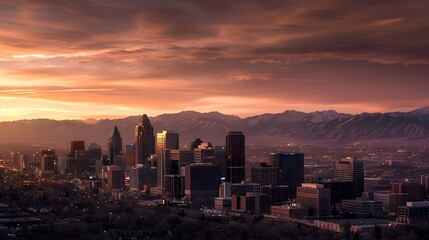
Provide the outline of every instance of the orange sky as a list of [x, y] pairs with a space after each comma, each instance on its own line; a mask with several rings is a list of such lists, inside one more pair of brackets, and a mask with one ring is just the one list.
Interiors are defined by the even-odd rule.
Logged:
[[372, 2], [332, 0], [323, 2], [305, 1], [203, 1], [82, 1], [18, 1], [0, 2], [0, 121], [39, 118], [63, 119], [114, 118], [145, 113], [151, 116], [184, 110], [215, 111], [242, 116], [248, 116], [268, 112], [281, 112], [287, 109], [310, 111], [333, 109], [348, 113], [398, 111], [406, 111], [429, 105], [429, 60], [428, 5], [423, 1], [402, 2], [388, 1]]

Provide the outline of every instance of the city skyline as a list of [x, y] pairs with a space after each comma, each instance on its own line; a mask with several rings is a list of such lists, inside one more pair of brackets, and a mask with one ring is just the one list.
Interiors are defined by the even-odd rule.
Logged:
[[321, 3], [306, 1], [289, 1], [232, 3], [224, 0], [216, 4], [187, 1], [162, 2], [130, 1], [125, 4], [107, 1], [79, 1], [67, 2], [45, 1], [36, 4], [30, 1], [17, 1], [0, 3], [0, 121], [40, 118], [62, 119], [117, 118], [145, 113], [151, 116], [185, 110], [216, 111], [245, 117], [267, 112], [280, 112], [290, 109], [307, 112], [332, 109], [347, 113], [408, 111], [428, 105], [428, 55], [426, 27], [428, 20], [426, 4], [421, 0], [408, 3], [387, 1], [371, 4], [354, 1], [345, 2], [333, 0]]
[[344, 239], [426, 239], [429, 234], [429, 31], [429, 5], [426, 1], [311, 0], [250, 0], [246, 1], [148, 0], [15, 0], [0, 2], [0, 239], [173, 239], [316, 239], [321, 240]]

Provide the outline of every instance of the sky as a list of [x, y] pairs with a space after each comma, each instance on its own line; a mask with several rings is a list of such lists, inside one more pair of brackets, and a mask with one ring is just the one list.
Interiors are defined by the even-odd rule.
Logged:
[[427, 1], [365, 0], [337, 0], [315, 1], [300, 0], [268, 1], [193, 0], [179, 1], [111, 0], [29, 1], [0, 1], [0, 121], [40, 118], [60, 119], [117, 118], [145, 113], [150, 116], [187, 110], [204, 112], [217, 111], [242, 117], [271, 112], [281, 112], [291, 109], [307, 112], [332, 109], [347, 113], [405, 111], [429, 105], [429, 5]]

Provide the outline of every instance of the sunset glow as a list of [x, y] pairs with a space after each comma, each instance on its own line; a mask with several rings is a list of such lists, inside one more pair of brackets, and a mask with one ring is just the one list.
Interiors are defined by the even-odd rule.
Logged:
[[145, 113], [151, 116], [185, 110], [216, 111], [243, 117], [268, 112], [282, 112], [288, 108], [307, 112], [330, 109], [348, 113], [406, 111], [429, 104], [429, 54], [427, 28], [429, 20], [427, 4], [421, 0], [405, 4], [387, 1], [367, 6], [359, 1], [327, 1], [323, 3], [311, 1], [206, 1], [79, 1], [3, 1], [0, 5], [0, 121], [40, 118], [61, 119], [116, 118]]

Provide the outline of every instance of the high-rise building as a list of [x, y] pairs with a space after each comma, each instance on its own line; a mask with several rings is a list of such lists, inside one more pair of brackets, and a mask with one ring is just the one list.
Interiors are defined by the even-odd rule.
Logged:
[[215, 165], [215, 155], [214, 150], [211, 144], [209, 143], [202, 143], [196, 147], [193, 151], [194, 151], [194, 159], [195, 163], [211, 163]]
[[192, 202], [212, 202], [218, 194], [219, 181], [218, 180], [218, 172], [217, 167], [211, 164], [192, 164], [185, 167], [185, 194], [189, 197]]
[[114, 162], [114, 160], [118, 154], [119, 155], [122, 151], [122, 138], [117, 126], [115, 126], [111, 135], [108, 140], [108, 155], [109, 163], [111, 166]]
[[88, 147], [87, 149], [88, 151], [88, 155], [90, 160], [97, 160], [101, 159], [102, 156], [101, 147], [95, 143], [91, 143]]
[[18, 157], [18, 164], [17, 164], [19, 169], [22, 170], [29, 167], [29, 160], [28, 156], [23, 154], [19, 154]]
[[251, 170], [251, 182], [253, 183], [257, 183], [262, 185], [266, 185], [277, 186], [279, 181], [279, 169], [276, 167], [252, 167]]
[[184, 176], [176, 175], [165, 175], [165, 191], [166, 195], [170, 197], [170, 198], [179, 199], [185, 196], [185, 180]]
[[56, 166], [55, 161], [56, 163], [56, 158], [55, 151], [51, 149], [43, 149], [45, 150], [41, 150], [39, 157], [40, 160], [39, 165], [40, 169], [43, 171], [56, 171]]
[[119, 166], [123, 171], [126, 171], [126, 159], [124, 154], [122, 153], [118, 154], [115, 158], [114, 163], [115, 166]]
[[192, 150], [170, 150], [170, 157], [171, 161], [176, 161], [178, 162], [178, 166], [185, 166], [194, 163], [194, 151]]
[[263, 193], [267, 195], [270, 203], [271, 205], [275, 205], [280, 204], [288, 200], [289, 198], [289, 191], [288, 186], [284, 185], [275, 186], [269, 185], [264, 185], [266, 186], [261, 186], [261, 193]]
[[190, 149], [188, 150], [195, 150], [193, 149], [198, 148], [199, 145], [203, 143], [203, 142], [200, 138], [196, 138], [190, 145]]
[[239, 183], [245, 180], [245, 137], [243, 133], [234, 131], [228, 133], [226, 137], [226, 182]]
[[272, 167], [278, 168], [280, 172], [279, 179], [279, 185], [288, 185], [291, 197], [296, 197], [296, 188], [300, 186], [304, 181], [304, 153], [284, 152], [280, 153], [273, 154], [272, 163]]
[[57, 171], [60, 173], [65, 173], [68, 168], [68, 163], [69, 157], [65, 155], [60, 155], [59, 157], [58, 155], [57, 163], [58, 161], [57, 167]]
[[126, 171], [128, 172], [136, 165], [135, 156], [136, 155], [135, 150], [135, 145], [133, 144], [127, 144], [126, 146], [125, 153], [126, 167]]
[[135, 128], [135, 144], [134, 142], [135, 148], [135, 159], [136, 163], [143, 164], [147, 164], [148, 159], [150, 155], [155, 153], [155, 139], [153, 126], [151, 124], [149, 119], [145, 113], [140, 118]]
[[171, 163], [170, 154], [169, 150], [179, 150], [179, 134], [169, 131], [164, 131], [157, 134], [156, 143], [156, 153], [158, 158], [157, 165], [157, 181], [158, 187], [164, 189], [165, 185], [165, 174], [177, 174], [171, 172]]
[[248, 180], [246, 180], [240, 183], [232, 183], [230, 186], [231, 195], [247, 195], [245, 194], [249, 192], [256, 193], [261, 193], [261, 185], [256, 183], [252, 183]]
[[335, 173], [335, 177], [336, 179], [348, 181], [352, 181], [353, 197], [354, 198], [361, 197], [364, 190], [364, 172], [363, 161], [351, 159], [352, 158], [345, 158], [347, 159], [343, 159], [336, 162]]
[[394, 193], [404, 193], [408, 194], [407, 199], [407, 201], [421, 201], [426, 199], [424, 186], [419, 183], [415, 182], [406, 182], [402, 183], [397, 183], [391, 184], [391, 192]]
[[324, 188], [323, 184], [317, 184], [303, 183], [302, 186], [297, 188], [297, 196], [296, 201], [303, 206], [308, 207], [311, 215], [321, 216], [330, 215], [330, 190]]
[[376, 177], [378, 178], [364, 178], [364, 192], [370, 192], [383, 191], [390, 190], [390, 181], [391, 180], [380, 177]]
[[89, 151], [85, 150], [76, 150], [75, 153], [75, 158], [69, 158], [68, 165], [68, 170], [73, 173], [86, 173], [90, 172], [90, 166]]
[[88, 146], [87, 151], [88, 156], [89, 160], [90, 170], [91, 173], [95, 173], [95, 169], [96, 161], [101, 159], [102, 152], [101, 151], [101, 147], [95, 143], [92, 143]]
[[377, 192], [373, 192], [372, 194], [372, 198], [374, 201], [378, 201], [382, 202], [383, 211], [389, 214], [397, 214], [398, 210], [398, 207], [406, 204], [407, 194], [405, 193], [393, 193], [389, 191], [379, 191]]
[[71, 141], [71, 147], [70, 156], [71, 158], [75, 158], [76, 157], [75, 155], [75, 151], [78, 150], [85, 150], [85, 142], [83, 141]]
[[149, 166], [149, 165], [138, 164], [130, 170], [130, 188], [132, 189], [141, 190], [143, 189], [145, 185], [150, 186], [156, 186], [157, 182], [156, 174], [157, 174], [156, 168], [154, 167]]
[[219, 177], [227, 179], [226, 178], [226, 160], [225, 162], [226, 156], [226, 148], [223, 146], [217, 146], [214, 148], [215, 162], [217, 166], [218, 164], [219, 173]]
[[421, 178], [421, 185], [425, 186], [424, 187], [425, 197], [428, 198], [429, 196], [429, 175], [422, 175]]
[[330, 190], [331, 202], [331, 210], [333, 210], [336, 204], [340, 204], [342, 199], [352, 199], [353, 197], [352, 187], [352, 183], [351, 181], [347, 181], [335, 179], [330, 179], [328, 180], [317, 182], [325, 187], [323, 188], [325, 188]]
[[114, 189], [118, 189], [125, 188], [125, 173], [120, 167], [116, 166], [108, 166], [107, 171], [107, 188]]

